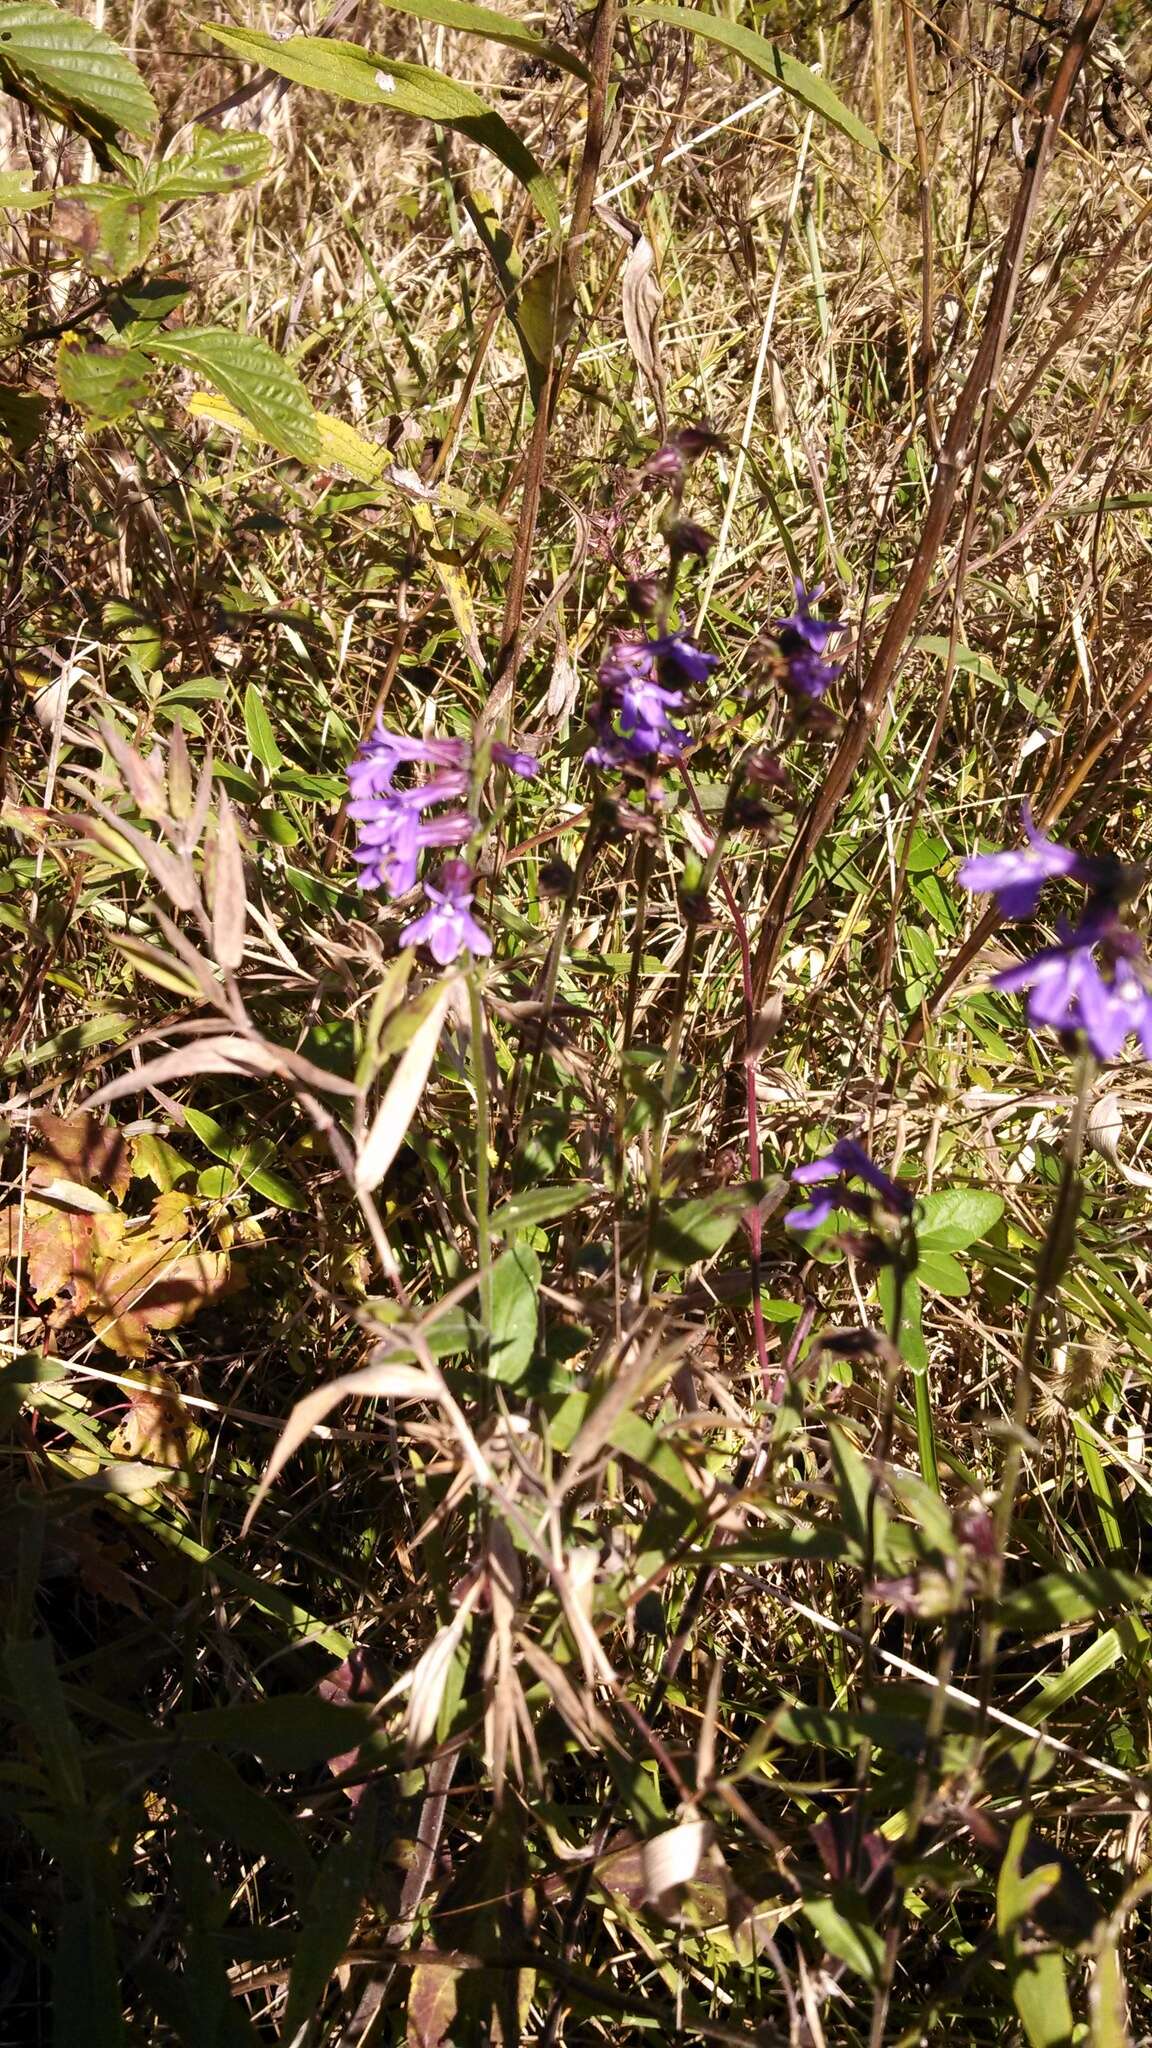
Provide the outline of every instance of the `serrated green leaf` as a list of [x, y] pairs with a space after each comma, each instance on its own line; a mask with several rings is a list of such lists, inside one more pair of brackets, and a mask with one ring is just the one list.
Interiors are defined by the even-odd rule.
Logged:
[[284, 758], [279, 749], [260, 691], [255, 683], [249, 683], [246, 688], [243, 706], [244, 723], [249, 746], [253, 754], [269, 774], [276, 774], [284, 765]]
[[207, 31], [235, 54], [302, 85], [365, 105], [379, 106], [451, 127], [493, 153], [526, 186], [552, 233], [559, 231], [559, 208], [554, 186], [524, 144], [493, 109], [469, 88], [426, 67], [383, 59], [363, 47], [337, 40], [296, 36], [282, 42], [259, 32], [212, 24]]
[[988, 1233], [1003, 1214], [1003, 1198], [993, 1193], [975, 1189], [954, 1189], [925, 1196], [919, 1204], [917, 1223], [917, 1240], [921, 1250], [951, 1251], [962, 1250]]
[[676, 5], [652, 4], [652, 0], [641, 0], [627, 9], [632, 19], [682, 29], [717, 43], [739, 55], [753, 70], [779, 84], [785, 92], [865, 149], [886, 154], [885, 147], [866, 124], [847, 107], [822, 77], [752, 30], [703, 9]]
[[157, 198], [135, 193], [131, 189], [110, 182], [106, 184], [61, 188], [49, 225], [49, 233], [81, 255], [87, 268], [96, 276], [116, 280], [140, 268], [156, 243], [160, 224], [160, 203]]
[[266, 172], [272, 157], [272, 145], [266, 137], [254, 132], [219, 134], [205, 127], [197, 126], [193, 128], [193, 145], [191, 151], [168, 159], [153, 167], [148, 176], [148, 190], [167, 199], [185, 198], [240, 189], [256, 181]]
[[80, 339], [66, 334], [58, 348], [56, 362], [57, 377], [62, 395], [72, 404], [100, 422], [118, 419], [147, 401], [151, 382], [151, 367], [143, 353], [116, 343]]
[[151, 92], [137, 69], [113, 40], [75, 15], [44, 0], [18, 0], [0, 7], [0, 85], [62, 122], [106, 143], [120, 130], [141, 138], [151, 135], [158, 113]]
[[184, 328], [143, 337], [141, 345], [154, 361], [175, 363], [205, 377], [217, 391], [230, 401], [274, 448], [301, 461], [314, 460], [319, 450], [319, 438], [312, 406], [301, 382], [287, 362], [260, 338], [223, 329]]
[[184, 1113], [188, 1126], [211, 1154], [231, 1169], [240, 1184], [252, 1188], [280, 1207], [300, 1211], [308, 1206], [298, 1186], [270, 1169], [268, 1162], [277, 1155], [271, 1140], [238, 1141], [212, 1117], [187, 1106]]

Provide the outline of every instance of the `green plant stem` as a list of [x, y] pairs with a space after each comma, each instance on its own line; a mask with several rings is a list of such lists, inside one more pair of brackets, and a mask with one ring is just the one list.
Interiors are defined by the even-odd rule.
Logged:
[[926, 1368], [914, 1376], [914, 1400], [917, 1440], [922, 1477], [939, 1494], [939, 1470], [928, 1372]]
[[493, 1308], [490, 1211], [489, 1124], [489, 1098], [486, 1062], [485, 1021], [477, 968], [473, 965], [468, 976], [472, 1073], [476, 1110], [475, 1184], [474, 1208], [476, 1231], [480, 1307], [486, 1354], [491, 1345]]

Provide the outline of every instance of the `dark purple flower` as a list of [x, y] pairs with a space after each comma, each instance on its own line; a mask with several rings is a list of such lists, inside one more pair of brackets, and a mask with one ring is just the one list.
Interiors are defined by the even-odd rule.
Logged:
[[678, 678], [691, 683], [704, 682], [719, 665], [719, 657], [699, 649], [689, 636], [674, 631], [657, 639], [650, 643], [650, 652], [666, 671], [670, 669]]
[[512, 772], [526, 779], [534, 779], [539, 771], [539, 763], [534, 755], [513, 749], [502, 742], [496, 741], [491, 746], [491, 757], [494, 762], [507, 768]]
[[957, 878], [961, 886], [974, 892], [995, 894], [1000, 915], [1010, 919], [1027, 919], [1034, 915], [1043, 886], [1052, 877], [1070, 877], [1089, 883], [1095, 881], [1097, 864], [1086, 862], [1079, 855], [1048, 838], [1034, 826], [1029, 805], [1022, 806], [1022, 824], [1028, 844], [1023, 849], [971, 856], [960, 868]]
[[697, 522], [690, 520], [680, 520], [665, 529], [665, 536], [670, 554], [677, 562], [687, 557], [695, 557], [701, 560], [705, 559], [715, 545], [715, 536]]
[[785, 680], [786, 687], [809, 699], [820, 699], [838, 675], [842, 664], [826, 661], [825, 652], [832, 637], [847, 630], [843, 622], [822, 620], [812, 616], [811, 607], [823, 593], [824, 585], [819, 585], [809, 593], [800, 579], [795, 579], [796, 609], [793, 614], [773, 622], [772, 630], [786, 665]]
[[867, 1199], [846, 1186], [849, 1180], [860, 1180], [878, 1196], [886, 1208], [904, 1216], [911, 1212], [912, 1196], [881, 1170], [857, 1141], [846, 1138], [837, 1141], [829, 1153], [792, 1171], [791, 1180], [800, 1187], [815, 1186], [818, 1190], [806, 1205], [788, 1212], [784, 1219], [786, 1226], [797, 1231], [808, 1231], [818, 1228], [839, 1208], [846, 1207], [858, 1215], [867, 1216], [872, 1208]]
[[474, 891], [472, 871], [464, 860], [456, 859], [445, 862], [438, 876], [438, 887], [425, 881], [424, 892], [431, 907], [401, 933], [404, 945], [427, 945], [438, 965], [447, 966], [466, 950], [475, 955], [486, 956], [492, 952], [492, 940], [471, 914]]
[[358, 815], [358, 845], [352, 857], [360, 865], [360, 884], [367, 889], [382, 889], [392, 897], [404, 896], [415, 886], [421, 850], [457, 845], [470, 836], [474, 822], [467, 812], [451, 812], [426, 820], [421, 818], [417, 808], [381, 798], [348, 807]]

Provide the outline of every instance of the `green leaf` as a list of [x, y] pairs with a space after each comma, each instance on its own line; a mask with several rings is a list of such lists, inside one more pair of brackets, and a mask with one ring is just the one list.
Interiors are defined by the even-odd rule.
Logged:
[[998, 1618], [1002, 1628], [1028, 1631], [1060, 1628], [1115, 1609], [1124, 1612], [1152, 1606], [1152, 1580], [1123, 1570], [1102, 1567], [1081, 1571], [1061, 1571], [1049, 1573], [1005, 1595], [998, 1604]]
[[559, 206], [554, 186], [526, 147], [498, 114], [470, 89], [431, 69], [381, 58], [364, 48], [344, 41], [296, 36], [282, 42], [259, 32], [211, 24], [207, 31], [233, 53], [298, 83], [362, 105], [380, 106], [450, 127], [486, 148], [510, 169], [532, 196], [543, 219], [554, 234], [559, 231]]
[[828, 1432], [835, 1484], [843, 1525], [858, 1557], [879, 1567], [884, 1556], [889, 1515], [875, 1479], [847, 1432], [838, 1424], [832, 1423]]
[[1066, 1963], [1057, 1949], [1023, 1952], [1016, 1949], [1008, 1964], [1011, 1993], [1030, 2048], [1065, 2048], [1074, 2040], [1075, 2024], [1068, 1993]]
[[562, 69], [581, 79], [588, 79], [588, 69], [579, 58], [509, 15], [465, 0], [385, 0], [391, 11], [411, 14], [424, 21], [439, 24], [467, 33], [473, 33], [506, 45], [538, 60]]
[[239, 1184], [252, 1188], [280, 1207], [300, 1211], [309, 1206], [296, 1184], [270, 1169], [268, 1162], [276, 1157], [276, 1147], [270, 1139], [262, 1139], [249, 1142], [238, 1140], [210, 1116], [187, 1106], [184, 1113], [188, 1126], [212, 1155], [230, 1168]]
[[522, 1379], [531, 1362], [535, 1347], [538, 1322], [538, 1293], [541, 1275], [540, 1263], [536, 1253], [523, 1244], [503, 1253], [492, 1268], [492, 1313], [491, 1348], [488, 1366], [489, 1377], [502, 1384], [515, 1385]]
[[25, 391], [6, 385], [0, 385], [0, 430], [9, 436], [14, 454], [19, 458], [26, 454], [42, 434], [51, 402], [41, 394]]
[[308, 461], [318, 452], [318, 434], [312, 407], [301, 382], [286, 361], [258, 337], [215, 328], [201, 329], [184, 328], [148, 336], [141, 343], [152, 360], [177, 364], [205, 377], [217, 391], [230, 400], [271, 446], [302, 461]]
[[565, 1185], [544, 1185], [515, 1194], [496, 1208], [491, 1217], [492, 1229], [507, 1238], [520, 1230], [540, 1227], [563, 1217], [589, 1201], [596, 1192], [594, 1184], [585, 1180]]
[[741, 1217], [757, 1198], [746, 1186], [722, 1190], [663, 1208], [654, 1227], [653, 1240], [658, 1270], [680, 1271], [718, 1254], [737, 1228]]
[[349, 1835], [328, 1852], [308, 1901], [301, 1929], [292, 1944], [293, 1962], [281, 2035], [286, 2042], [301, 2040], [310, 2020], [321, 2005], [331, 1976], [341, 1964], [357, 1922], [371, 1873], [375, 1848], [375, 1816], [371, 1802], [363, 1802]]
[[142, 352], [116, 343], [82, 339], [74, 335], [65, 335], [57, 350], [56, 371], [61, 393], [72, 404], [98, 421], [114, 421], [145, 403], [149, 394], [152, 368]]
[[[1002, 680], [993, 664], [987, 656], [965, 646], [957, 646], [954, 651], [954, 664], [957, 669], [974, 674], [981, 680], [1002, 686]], [[925, 635], [915, 638], [912, 643], [914, 648], [946, 661], [949, 654], [950, 642], [948, 636]]]
[[67, 1706], [51, 1644], [45, 1636], [32, 1639], [11, 1641], [4, 1647], [2, 1662], [3, 1678], [33, 1734], [59, 1799], [65, 1806], [81, 1806], [84, 1796], [81, 1744]]
[[266, 1858], [289, 1869], [299, 1890], [308, 1890], [316, 1874], [297, 1823], [271, 1798], [248, 1784], [232, 1764], [209, 1749], [179, 1758], [173, 1776], [173, 1787], [178, 1804], [200, 1826], [235, 1846], [248, 1859]]
[[1026, 1853], [1033, 1817], [1025, 1812], [1014, 1823], [997, 1881], [996, 1916], [998, 1932], [1002, 1937], [1030, 1915], [1061, 1879], [1059, 1863], [1030, 1864]]
[[267, 171], [272, 155], [272, 145], [266, 137], [254, 132], [219, 134], [205, 127], [197, 126], [193, 128], [192, 151], [168, 159], [153, 167], [148, 176], [148, 190], [166, 199], [186, 198], [240, 189], [256, 181]]
[[[913, 1372], [926, 1371], [929, 1362], [922, 1324], [922, 1296], [917, 1277], [906, 1274], [900, 1300], [900, 1328], [892, 1337], [906, 1366]], [[882, 1270], [877, 1279], [876, 1291], [886, 1331], [892, 1334], [896, 1308], [897, 1275], [894, 1268], [888, 1267]]]
[[916, 1270], [916, 1279], [919, 1286], [943, 1295], [960, 1298], [970, 1294], [971, 1284], [965, 1269], [950, 1252], [936, 1250], [921, 1251]]
[[121, 2015], [121, 2003], [113, 1929], [106, 1899], [90, 1881], [85, 1887], [85, 1896], [69, 1900], [64, 1907], [53, 1962], [53, 2039], [62, 2046], [83, 2042], [86, 2048], [122, 2048], [125, 2038]]
[[952, 1251], [961, 1250], [987, 1235], [1002, 1215], [1004, 1206], [1002, 1198], [994, 1193], [971, 1189], [955, 1189], [925, 1196], [920, 1203], [917, 1224], [917, 1240], [921, 1250]]
[[17, 4], [0, 5], [0, 86], [58, 120], [106, 143], [112, 140], [117, 130], [142, 138], [152, 134], [158, 113], [151, 92], [136, 68], [115, 42], [85, 21], [46, 0], [17, 0]]
[[888, 153], [873, 131], [841, 101], [824, 79], [759, 34], [725, 18], [696, 8], [677, 5], [652, 4], [652, 0], [642, 0], [627, 10], [634, 20], [679, 28], [720, 44], [741, 57], [753, 70], [779, 84], [785, 92], [861, 146], [873, 152]]
[[255, 683], [249, 683], [246, 688], [243, 707], [244, 723], [251, 752], [269, 774], [276, 774], [284, 765], [284, 758], [276, 742], [273, 730], [259, 690]]
[[834, 1897], [806, 1899], [802, 1910], [818, 1933], [827, 1951], [873, 1985], [881, 1981], [884, 1953], [883, 1940], [868, 1916], [866, 1904], [860, 1896], [847, 1886], [837, 1886]]
[[173, 1726], [180, 1743], [206, 1743], [256, 1756], [271, 1769], [294, 1771], [355, 1752], [377, 1730], [371, 1708], [354, 1704], [344, 1705], [310, 1694], [287, 1694], [279, 1697], [196, 1711], [176, 1717]]

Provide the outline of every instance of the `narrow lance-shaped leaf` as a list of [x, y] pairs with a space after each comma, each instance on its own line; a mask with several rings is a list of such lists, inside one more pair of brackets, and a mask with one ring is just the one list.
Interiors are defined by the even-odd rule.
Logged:
[[654, 4], [654, 0], [640, 0], [628, 10], [635, 21], [679, 28], [719, 44], [739, 55], [759, 74], [779, 84], [783, 90], [809, 110], [824, 119], [862, 147], [880, 153], [885, 148], [870, 128], [849, 109], [824, 79], [776, 45], [750, 29], [704, 9], [670, 4]]
[[526, 186], [550, 230], [559, 232], [559, 207], [554, 187], [524, 143], [494, 110], [469, 88], [429, 68], [385, 59], [360, 46], [337, 40], [296, 36], [282, 42], [256, 31], [213, 25], [208, 31], [230, 51], [295, 82], [364, 105], [385, 106], [396, 112], [434, 121], [464, 134], [494, 154]]

